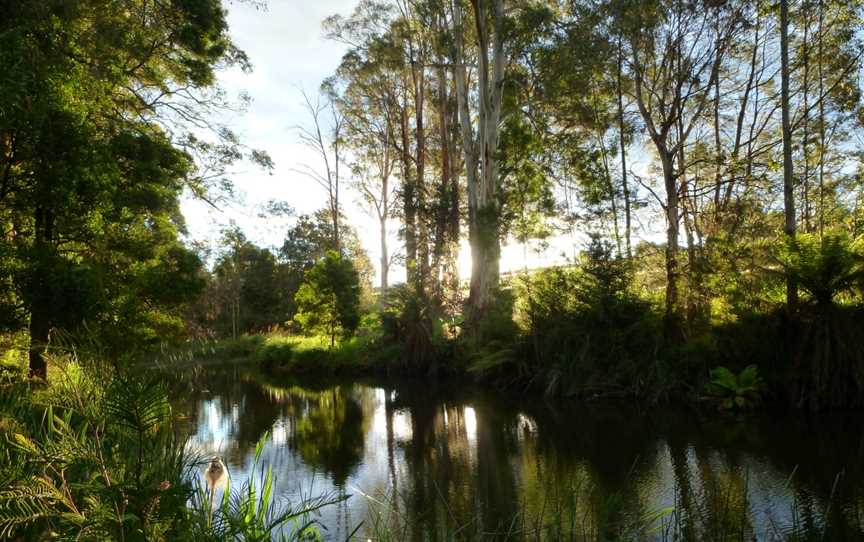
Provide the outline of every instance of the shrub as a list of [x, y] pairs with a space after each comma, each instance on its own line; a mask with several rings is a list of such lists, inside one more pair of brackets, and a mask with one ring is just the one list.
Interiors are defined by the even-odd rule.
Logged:
[[825, 308], [833, 304], [837, 295], [853, 292], [864, 278], [864, 238], [853, 240], [842, 234], [831, 234], [820, 237], [815, 234], [799, 234], [785, 246], [781, 254], [781, 260], [786, 274], [791, 276], [817, 306]]
[[792, 350], [792, 364], [787, 387], [788, 398], [796, 405], [814, 410], [826, 407], [848, 407], [864, 405], [864, 356], [859, 345], [864, 331], [860, 316], [861, 310], [841, 306], [837, 302], [841, 295], [852, 296], [860, 292], [859, 286], [864, 277], [864, 238], [853, 240], [842, 234], [825, 235], [821, 238], [812, 234], [801, 234], [784, 248], [781, 258], [785, 270], [807, 294], [809, 303], [802, 306], [790, 324], [794, 343]]
[[524, 331], [529, 358], [545, 376], [548, 391], [568, 394], [621, 392], [625, 387], [636, 394], [647, 383], [660, 347], [660, 320], [651, 304], [638, 298], [630, 289], [630, 268], [625, 260], [613, 256], [611, 246], [596, 239], [591, 243], [581, 266], [552, 268], [527, 275], [517, 281], [517, 319]]
[[182, 441], [178, 441], [173, 430], [171, 409], [164, 386], [157, 377], [129, 377], [117, 375], [110, 368], [86, 369], [73, 360], [52, 360], [51, 381], [47, 388], [39, 391], [23, 387], [4, 387], [0, 417], [17, 420], [14, 424], [0, 423], [0, 466], [0, 537], [40, 540], [48, 532], [57, 537], [84, 540], [173, 540], [184, 527], [190, 489], [186, 481], [191, 463]]

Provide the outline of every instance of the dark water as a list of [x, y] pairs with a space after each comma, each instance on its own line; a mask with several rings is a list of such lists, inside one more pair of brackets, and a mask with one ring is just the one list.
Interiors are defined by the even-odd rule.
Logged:
[[311, 378], [305, 381], [283, 381], [234, 369], [198, 374], [178, 384], [177, 407], [186, 414], [190, 445], [203, 453], [221, 453], [235, 485], [250, 474], [256, 442], [267, 433], [261, 464], [273, 467], [278, 496], [296, 502], [301, 496], [331, 491], [352, 497], [321, 512], [326, 539], [343, 540], [362, 522], [358, 535], [371, 536], [374, 521], [398, 526], [396, 539], [437, 540], [459, 533], [526, 531], [542, 526], [550, 536], [558, 531], [589, 540], [625, 537], [636, 539], [787, 540], [795, 529], [811, 540], [864, 540], [864, 428], [859, 414], [835, 414], [813, 417], [762, 414], [741, 419], [680, 409], [643, 409], [633, 406], [548, 403], [537, 397], [515, 399], [457, 384], [422, 381], [334, 382]]

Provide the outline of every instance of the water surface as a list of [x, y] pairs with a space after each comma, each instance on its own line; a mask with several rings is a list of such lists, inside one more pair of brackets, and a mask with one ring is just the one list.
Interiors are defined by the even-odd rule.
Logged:
[[399, 525], [399, 539], [436, 540], [461, 532], [501, 533], [541, 528], [591, 540], [625, 535], [640, 527], [657, 539], [690, 539], [771, 540], [785, 540], [794, 528], [817, 540], [864, 540], [864, 487], [862, 473], [864, 434], [858, 414], [807, 416], [761, 414], [738, 418], [680, 408], [647, 409], [632, 405], [549, 402], [537, 397], [512, 398], [455, 382], [409, 381], [345, 381], [276, 379], [235, 368], [195, 373], [178, 386], [177, 407], [186, 417], [190, 446], [203, 453], [222, 454], [235, 485], [250, 475], [256, 443], [266, 434], [261, 463], [274, 469], [278, 497], [296, 502], [304, 496], [333, 492], [350, 498], [321, 512], [326, 539], [343, 540], [360, 524], [360, 534], [371, 535], [375, 519]]

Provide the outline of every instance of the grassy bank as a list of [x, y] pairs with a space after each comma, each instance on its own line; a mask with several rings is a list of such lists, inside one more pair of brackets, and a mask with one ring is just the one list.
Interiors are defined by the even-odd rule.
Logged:
[[[864, 313], [860, 307], [803, 308], [793, 319], [784, 311], [743, 315], [695, 328], [685, 344], [671, 345], [663, 339], [661, 318], [653, 305], [637, 300], [613, 299], [597, 304], [580, 304], [559, 295], [542, 305], [535, 284], [531, 299], [522, 290], [533, 286], [520, 284], [501, 294], [502, 315], [489, 319], [484, 346], [478, 348], [469, 338], [435, 331], [424, 340], [427, 362], [413, 364], [406, 332], [392, 333], [386, 323], [367, 327], [355, 336], [330, 342], [328, 338], [281, 333], [251, 334], [232, 339], [189, 343], [161, 358], [172, 363], [251, 363], [272, 374], [309, 373], [352, 375], [377, 374], [408, 374], [421, 377], [445, 373], [506, 390], [586, 399], [613, 398], [650, 402], [685, 401], [738, 410], [773, 404], [815, 409], [860, 406], [864, 387], [860, 343]], [[445, 328], [439, 320], [432, 327]]]
[[159, 357], [161, 362], [176, 365], [191, 363], [218, 364], [252, 363], [267, 371], [278, 372], [304, 372], [334, 374], [367, 374], [387, 371], [395, 368], [394, 359], [399, 359], [398, 346], [380, 349], [377, 343], [361, 337], [341, 339], [332, 344], [328, 338], [319, 336], [306, 336], [272, 332], [273, 333], [244, 335], [234, 339], [227, 339], [192, 342]]

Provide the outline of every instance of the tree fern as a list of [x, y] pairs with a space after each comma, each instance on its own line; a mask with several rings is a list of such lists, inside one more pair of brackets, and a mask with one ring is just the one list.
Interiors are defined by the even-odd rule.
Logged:
[[864, 238], [851, 240], [844, 234], [830, 234], [820, 237], [814, 234], [799, 234], [785, 246], [781, 258], [785, 271], [810, 297], [817, 305], [824, 306], [831, 305], [839, 294], [854, 291], [864, 278]]

